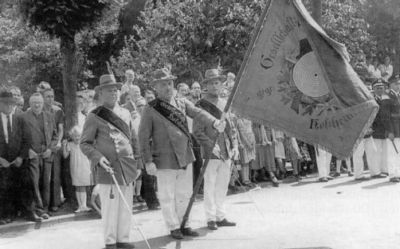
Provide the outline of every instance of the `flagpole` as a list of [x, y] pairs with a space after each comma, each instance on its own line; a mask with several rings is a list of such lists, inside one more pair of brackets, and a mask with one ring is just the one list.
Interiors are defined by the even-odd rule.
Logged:
[[[252, 35], [252, 38], [247, 50], [239, 71], [235, 80], [235, 83], [227, 101], [227, 103], [224, 109], [222, 117], [228, 112], [235, 96], [238, 88], [240, 79], [243, 74], [245, 68], [249, 57], [254, 47], [255, 42], [261, 32], [265, 18], [267, 15], [274, 0], [268, 0], [265, 8], [262, 14], [259, 19], [255, 29]], [[214, 148], [217, 141], [218, 136], [213, 137], [213, 146], [209, 148], [208, 155], [209, 155], [204, 162], [197, 180], [191, 197], [182, 220], [181, 229], [185, 228], [187, 222], [194, 202], [197, 194], [199, 190], [204, 177], [204, 174], [209, 163], [213, 148]]]

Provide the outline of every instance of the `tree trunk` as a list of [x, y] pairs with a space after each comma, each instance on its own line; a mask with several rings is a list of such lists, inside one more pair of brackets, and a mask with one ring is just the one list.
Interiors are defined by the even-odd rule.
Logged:
[[321, 25], [322, 23], [322, 0], [312, 0], [312, 15], [316, 22]]
[[77, 124], [77, 116], [76, 93], [77, 71], [76, 46], [74, 38], [66, 37], [61, 38], [60, 47], [63, 63], [62, 75], [63, 75], [64, 102], [65, 120], [65, 131], [68, 132], [73, 126]]

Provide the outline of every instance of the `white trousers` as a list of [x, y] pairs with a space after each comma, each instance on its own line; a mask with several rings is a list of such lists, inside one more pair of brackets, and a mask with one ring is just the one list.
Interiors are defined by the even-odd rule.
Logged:
[[328, 177], [330, 172], [330, 164], [332, 156], [332, 154], [326, 151], [319, 146], [315, 146], [319, 148], [316, 149], [316, 157], [317, 165], [319, 176], [319, 178]]
[[226, 161], [215, 159], [211, 159], [209, 163], [205, 172], [204, 179], [204, 203], [207, 221], [220, 221], [224, 219], [226, 214], [224, 204], [228, 189], [231, 173], [231, 160], [226, 160]]
[[374, 167], [372, 163], [373, 158], [376, 152], [376, 146], [372, 138], [364, 138], [355, 150], [353, 154], [354, 173], [355, 179], [360, 178], [362, 175], [364, 171], [364, 163], [363, 158], [364, 152], [366, 153], [367, 163], [370, 170], [372, 165], [373, 171], [374, 172], [377, 170], [373, 168]]
[[[131, 221], [133, 196], [133, 188], [132, 184], [125, 186], [119, 185], [125, 198], [130, 206], [130, 208], [128, 209], [121, 198], [116, 186], [113, 184], [99, 184], [99, 190], [101, 205], [102, 220], [103, 224], [105, 244], [126, 243], [130, 242], [129, 237], [131, 225]], [[110, 197], [111, 190], [114, 197], [112, 200]]]
[[369, 167], [371, 176], [378, 175], [382, 173], [386, 173], [388, 172], [388, 168], [389, 156], [391, 157], [390, 160], [392, 160], [394, 150], [390, 140], [388, 139], [375, 139], [374, 137], [373, 141], [375, 145], [376, 150], [372, 151], [371, 161]]
[[[193, 191], [193, 187], [192, 164], [189, 164], [186, 169], [173, 170], [171, 169], [157, 169], [158, 197], [162, 211], [163, 217], [168, 229], [171, 231], [179, 228]], [[188, 228], [190, 225], [190, 216], [186, 225]]]
[[[400, 177], [400, 138], [395, 138], [394, 141], [394, 143], [396, 147], [396, 150], [395, 148], [391, 141], [388, 142], [390, 143], [388, 146], [388, 155], [389, 153], [388, 160], [388, 170], [389, 176], [390, 178], [395, 177]], [[397, 153], [396, 151], [397, 148]]]

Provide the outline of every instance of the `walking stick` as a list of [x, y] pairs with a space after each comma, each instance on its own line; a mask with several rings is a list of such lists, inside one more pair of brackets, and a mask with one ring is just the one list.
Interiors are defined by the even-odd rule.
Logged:
[[[109, 172], [120, 196], [124, 203], [126, 208], [128, 209], [131, 214], [131, 218], [133, 219], [134, 224], [136, 224], [136, 222], [134, 218], [133, 217], [131, 208], [123, 194], [121, 189], [116, 179], [113, 171], [112, 171], [110, 172]], [[138, 230], [146, 244], [148, 249], [151, 249], [151, 247], [143, 232], [139, 226], [134, 225], [134, 227], [137, 231]]]
[[[210, 155], [206, 159], [202, 168], [199, 176], [194, 187], [193, 192], [186, 210], [181, 223], [181, 230], [185, 227], [186, 222], [188, 221], [189, 215], [191, 210], [197, 194], [200, 188], [202, 181], [204, 177], [204, 174], [209, 163], [213, 148], [214, 148], [217, 141], [218, 135], [213, 138], [213, 146], [209, 150], [207, 155]], [[263, 24], [263, 21], [269, 11], [272, 0], [269, 0], [266, 6], [268, 6], [264, 10], [252, 35], [252, 38], [243, 61], [246, 62], [251, 53], [254, 48], [256, 39], [260, 35]], [[231, 105], [238, 88], [239, 83], [239, 79], [240, 79], [243, 73], [247, 63], [242, 63], [241, 67], [235, 80], [235, 83], [226, 105], [223, 112], [222, 117], [229, 111]]]

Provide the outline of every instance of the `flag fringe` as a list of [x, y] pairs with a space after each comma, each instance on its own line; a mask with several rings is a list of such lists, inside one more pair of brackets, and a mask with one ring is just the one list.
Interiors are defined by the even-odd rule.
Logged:
[[353, 113], [355, 113], [372, 108], [369, 118], [365, 124], [348, 155], [338, 154], [333, 147], [329, 146], [324, 146], [320, 144], [316, 141], [300, 134], [296, 134], [288, 130], [281, 125], [272, 122], [268, 120], [264, 120], [257, 118], [250, 113], [252, 112], [244, 111], [240, 111], [241, 114], [236, 110], [232, 108], [230, 111], [239, 117], [247, 118], [250, 120], [260, 124], [266, 125], [269, 127], [282, 131], [287, 135], [293, 137], [302, 141], [313, 145], [317, 145], [321, 148], [329, 152], [333, 155], [340, 159], [345, 159], [352, 156], [355, 150], [363, 139], [365, 135], [368, 131], [372, 124], [378, 111], [378, 108], [374, 100], [370, 100], [360, 104], [346, 109]]

